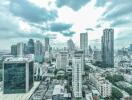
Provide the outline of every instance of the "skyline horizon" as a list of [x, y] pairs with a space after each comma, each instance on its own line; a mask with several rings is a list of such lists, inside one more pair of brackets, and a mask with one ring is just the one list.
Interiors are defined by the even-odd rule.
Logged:
[[40, 0], [26, 0], [22, 1], [12, 0], [1, 0], [0, 9], [0, 17], [1, 15], [0, 24], [0, 36], [1, 34], [0, 40], [0, 44], [2, 49], [9, 49], [10, 45], [15, 43], [23, 41], [27, 41], [27, 39], [32, 38], [39, 39], [41, 40], [48, 36], [50, 38], [51, 38], [54, 43], [61, 41], [63, 45], [69, 38], [72, 38], [78, 47], [79, 45], [78, 41], [79, 39], [79, 34], [82, 32], [87, 31], [89, 35], [89, 40], [92, 44], [96, 44], [92, 42], [101, 39], [103, 29], [108, 28], [106, 27], [114, 28], [115, 32], [115, 45], [119, 47], [116, 48], [127, 47], [125, 46], [131, 44], [132, 33], [131, 24], [132, 26], [131, 19], [132, 15], [131, 13], [131, 9], [132, 1], [118, 0], [117, 1], [113, 0], [106, 1], [104, 0], [83, 0], [85, 1], [79, 0], [77, 3], [75, 0], [71, 0], [71, 2], [64, 0], [48, 0], [44, 1]]

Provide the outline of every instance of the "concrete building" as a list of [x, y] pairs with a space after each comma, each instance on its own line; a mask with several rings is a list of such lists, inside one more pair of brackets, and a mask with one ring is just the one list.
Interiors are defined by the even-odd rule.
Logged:
[[84, 65], [83, 62], [83, 51], [75, 51], [72, 63], [73, 63], [72, 68], [73, 68], [72, 73], [72, 80], [73, 94], [75, 98], [82, 98], [82, 77], [83, 71], [82, 71], [84, 66], [82, 65]]
[[53, 100], [64, 100], [64, 86], [59, 85], [55, 85], [53, 92], [52, 99]]
[[68, 52], [66, 51], [61, 51], [61, 53], [60, 51], [58, 55], [57, 53], [57, 69], [66, 69], [66, 67], [68, 64]]
[[88, 34], [86, 33], [80, 33], [80, 49], [82, 49], [84, 53], [85, 56], [88, 56]]
[[25, 93], [27, 92], [33, 87], [34, 83], [34, 79], [33, 75], [34, 71], [33, 62], [31, 59], [27, 58], [21, 58], [15, 57], [17, 58], [10, 57], [12, 58], [6, 58], [3, 63], [3, 86], [4, 84], [3, 89], [3, 93], [6, 94], [21, 93]]
[[114, 65], [114, 30], [112, 29], [105, 29], [103, 30], [102, 43], [102, 56], [103, 64], [109, 67], [113, 67]]
[[101, 76], [101, 75], [96, 73], [94, 74], [95, 73], [90, 73], [89, 76], [90, 81], [94, 84], [96, 88], [99, 92], [101, 96], [105, 98], [106, 97], [110, 97], [112, 92], [112, 84], [108, 81], [104, 79], [106, 78], [102, 77]]

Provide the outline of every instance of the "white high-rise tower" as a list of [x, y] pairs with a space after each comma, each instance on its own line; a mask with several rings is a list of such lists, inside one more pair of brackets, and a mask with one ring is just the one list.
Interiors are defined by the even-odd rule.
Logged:
[[75, 51], [72, 63], [73, 63], [73, 67], [72, 74], [73, 72], [72, 76], [73, 80], [72, 78], [73, 93], [75, 98], [82, 98], [82, 74], [83, 70], [82, 72], [83, 68], [83, 64], [84, 66], [83, 61], [83, 51]]

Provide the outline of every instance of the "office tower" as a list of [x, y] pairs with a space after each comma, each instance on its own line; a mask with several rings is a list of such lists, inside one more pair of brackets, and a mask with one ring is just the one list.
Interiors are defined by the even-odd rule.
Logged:
[[68, 52], [66, 51], [62, 51], [58, 53], [60, 54], [57, 55], [57, 69], [65, 69], [68, 64]]
[[22, 57], [24, 53], [24, 43], [20, 42], [22, 43], [17, 43], [17, 56]]
[[33, 73], [34, 72], [33, 67], [34, 69], [33, 65], [33, 61], [28, 58], [21, 58], [23, 57], [19, 58], [17, 57], [15, 58], [6, 58], [3, 63], [3, 70], [4, 68], [3, 72], [4, 70], [3, 75], [3, 93], [5, 94], [20, 93], [25, 93], [29, 91], [33, 86], [34, 82]]
[[35, 61], [39, 62], [43, 62], [43, 56], [44, 58], [43, 50], [43, 46], [41, 42], [40, 41], [36, 41], [35, 46]]
[[30, 54], [34, 54], [34, 40], [33, 39], [29, 39], [28, 44], [28, 53]]
[[102, 56], [103, 64], [109, 67], [113, 67], [114, 65], [114, 30], [112, 29], [105, 29], [103, 30], [102, 43]]
[[45, 51], [49, 51], [49, 46], [50, 48], [49, 42], [49, 38], [47, 36], [45, 39]]
[[12, 45], [11, 48], [11, 55], [12, 55], [16, 56], [17, 54], [17, 45]]
[[73, 65], [72, 64], [73, 68], [72, 73], [72, 80], [73, 78], [72, 82], [73, 92], [75, 98], [82, 98], [82, 74], [83, 70], [82, 72], [84, 66], [82, 65], [84, 65], [83, 62], [83, 51], [75, 51], [72, 63]]
[[80, 36], [80, 49], [82, 49], [84, 53], [85, 56], [88, 56], [88, 34], [86, 33], [81, 33]]
[[75, 45], [73, 41], [71, 40], [73, 39], [69, 39], [67, 42], [67, 46], [69, 51], [70, 52], [75, 50]]
[[23, 50], [24, 54], [28, 54], [28, 46], [25, 42], [24, 45], [24, 52]]

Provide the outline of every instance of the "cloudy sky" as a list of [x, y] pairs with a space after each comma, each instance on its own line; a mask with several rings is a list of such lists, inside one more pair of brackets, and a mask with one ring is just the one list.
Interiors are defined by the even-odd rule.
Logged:
[[63, 43], [67, 40], [71, 38], [77, 44], [75, 45], [79, 45], [79, 34], [82, 32], [88, 32], [90, 44], [94, 44], [99, 42], [102, 34], [102, 30], [105, 28], [109, 28], [110, 27], [114, 28], [115, 34], [115, 47], [119, 47], [129, 45], [127, 44], [132, 43], [132, 19], [131, 21], [132, 15], [132, 0], [0, 0], [0, 50], [6, 49], [10, 49], [10, 45], [17, 42], [27, 41], [30, 38], [41, 39], [42, 41], [45, 37], [49, 37], [51, 39], [52, 43]]

